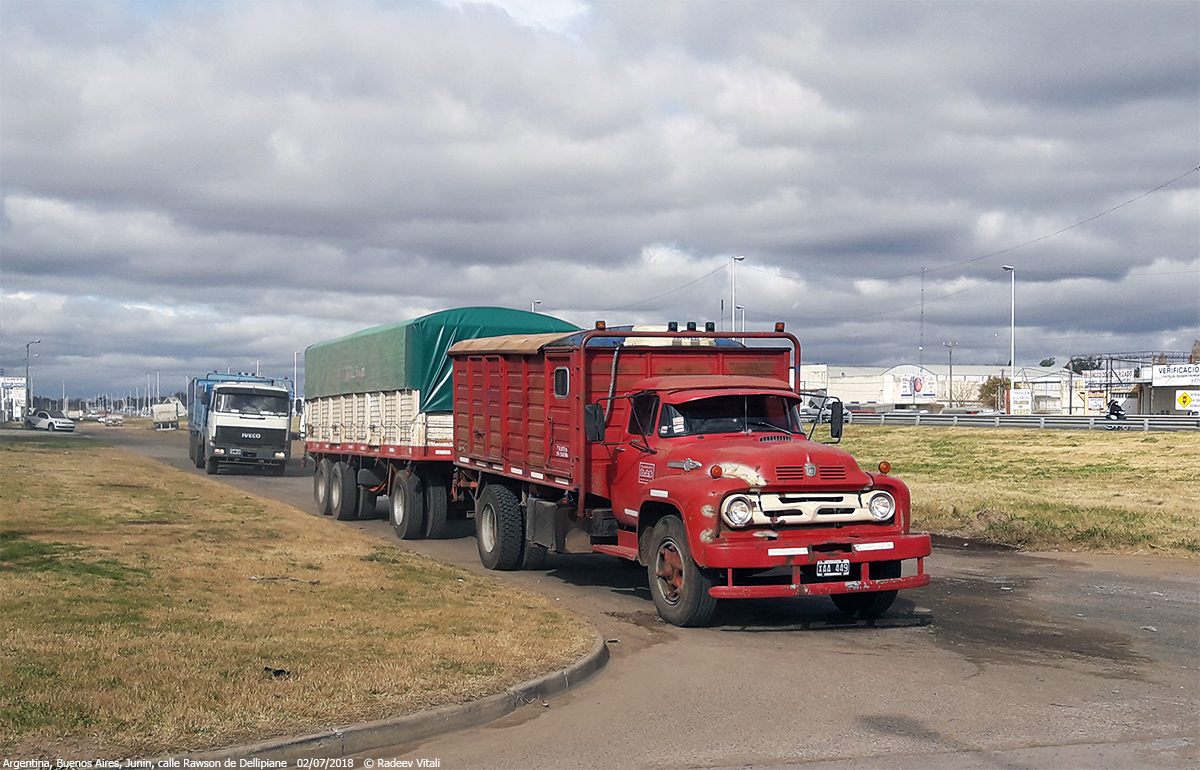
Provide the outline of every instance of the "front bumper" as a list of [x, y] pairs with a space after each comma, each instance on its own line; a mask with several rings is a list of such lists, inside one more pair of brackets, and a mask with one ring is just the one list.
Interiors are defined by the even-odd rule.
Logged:
[[213, 446], [212, 451], [212, 457], [223, 463], [248, 464], [256, 465], [281, 463], [288, 461], [290, 453], [284, 448], [277, 447], [255, 446], [242, 447], [238, 446]]
[[[756, 598], [822, 595], [904, 589], [928, 585], [930, 578], [923, 570], [923, 559], [931, 553], [930, 537], [925, 534], [829, 537], [827, 532], [826, 537], [749, 542], [710, 544], [705, 550], [706, 566], [723, 572], [724, 584], [710, 589], [710, 595], [719, 598]], [[817, 577], [817, 564], [824, 561], [848, 561], [850, 574], [843, 580]], [[915, 575], [882, 577], [882, 563], [915, 560]]]

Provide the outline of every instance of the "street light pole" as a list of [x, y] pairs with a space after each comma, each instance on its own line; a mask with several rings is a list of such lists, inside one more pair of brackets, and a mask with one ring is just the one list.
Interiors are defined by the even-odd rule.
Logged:
[[1015, 266], [1005, 265], [1001, 269], [1010, 273], [1010, 365], [1010, 383], [1006, 413], [1012, 414], [1013, 391], [1015, 387], [1015, 374], [1016, 370], [1015, 353]]
[[952, 361], [953, 347], [959, 343], [948, 341], [941, 344], [949, 349], [949, 368], [948, 389], [949, 405], [951, 409], [954, 408], [953, 387], [953, 365]]
[[730, 305], [731, 309], [731, 331], [736, 331], [735, 313], [737, 308], [736, 299], [736, 263], [745, 260], [745, 256], [733, 256], [731, 259], [731, 271], [730, 275], [731, 281], [731, 301]]
[[[32, 409], [32, 400], [33, 396], [29, 365], [30, 353], [30, 346], [41, 343], [40, 338], [29, 342], [25, 345], [26, 351], [25, 361], [26, 365], [25, 380], [25, 417], [27, 418]], [[32, 354], [36, 357], [38, 353]]]
[[745, 311], [746, 309], [744, 305], [739, 305], [734, 309], [741, 311], [741, 331], [745, 333]]
[[537, 313], [537, 309], [536, 309], [538, 305], [542, 304], [542, 300], [538, 299], [531, 302], [531, 312]]

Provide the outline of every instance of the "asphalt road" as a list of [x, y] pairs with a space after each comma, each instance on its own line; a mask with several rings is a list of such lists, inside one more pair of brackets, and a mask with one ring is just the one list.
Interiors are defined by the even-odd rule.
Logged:
[[[357, 756], [356, 768], [399, 760], [438, 760], [441, 768], [733, 768], [752, 767], [875, 768], [1200, 768], [1200, 565], [1193, 561], [1147, 556], [1032, 555], [949, 543], [937, 546], [926, 564], [932, 583], [902, 594], [888, 614], [875, 621], [847, 622], [826, 598], [724, 602], [711, 629], [678, 629], [657, 621], [643, 571], [602, 555], [551, 557], [542, 571], [491, 574], [506, 582], [541, 592], [592, 622], [609, 642], [611, 662], [599, 676], [549, 703], [531, 705], [486, 726]], [[481, 573], [471, 522], [461, 522], [446, 540], [399, 542], [383, 520], [344, 524], [395, 544]], [[159, 435], [149, 430], [84, 427], [88, 432], [187, 472], [200, 473], [187, 459], [186, 432]], [[313, 512], [310, 470], [293, 461], [285, 478], [221, 473], [218, 480]]]

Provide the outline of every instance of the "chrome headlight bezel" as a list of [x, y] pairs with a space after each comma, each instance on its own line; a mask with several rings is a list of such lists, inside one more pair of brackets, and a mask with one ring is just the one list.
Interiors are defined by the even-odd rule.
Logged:
[[889, 492], [880, 490], [872, 493], [867, 501], [867, 508], [875, 522], [884, 522], [888, 521], [894, 517], [897, 508], [895, 499]]
[[751, 497], [739, 494], [727, 497], [722, 506], [722, 515], [728, 525], [737, 528], [744, 528], [752, 523], [758, 507]]

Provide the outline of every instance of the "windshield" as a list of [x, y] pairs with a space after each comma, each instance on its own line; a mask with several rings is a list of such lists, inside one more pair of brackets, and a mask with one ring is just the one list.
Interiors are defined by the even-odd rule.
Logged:
[[751, 394], [747, 395], [726, 395], [700, 399], [680, 404], [663, 404], [658, 425], [658, 435], [664, 437], [743, 432], [803, 433], [799, 399], [770, 394]]
[[57, 419], [68, 419], [64, 413], [60, 411], [56, 410], [50, 410], [48, 413], [49, 417]]
[[232, 412], [246, 414], [267, 414], [288, 415], [289, 398], [287, 395], [273, 395], [249, 392], [227, 391], [219, 391], [216, 396], [215, 410], [221, 412]]

